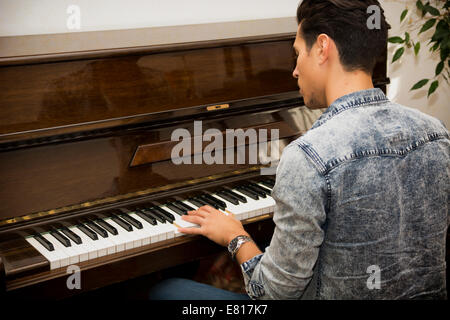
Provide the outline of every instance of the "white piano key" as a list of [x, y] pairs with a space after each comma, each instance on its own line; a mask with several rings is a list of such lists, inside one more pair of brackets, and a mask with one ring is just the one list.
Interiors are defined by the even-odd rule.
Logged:
[[232, 203], [227, 200], [222, 198], [219, 196], [216, 197], [220, 198], [226, 205], [226, 211], [228, 211], [232, 213], [237, 220], [241, 220], [245, 219], [244, 216], [246, 216], [246, 211], [245, 206], [242, 205], [242, 206], [232, 204]]
[[[82, 253], [83, 252], [79, 249], [77, 244], [70, 239], [71, 238], [65, 237], [68, 239], [69, 239], [71, 246], [67, 247], [64, 246], [64, 247], [69, 255], [69, 260], [70, 258], [69, 264], [75, 264], [80, 262], [80, 256]], [[59, 242], [57, 239], [52, 236], [51, 235], [52, 238]], [[59, 231], [59, 232], [65, 236], [62, 232], [63, 231]]]
[[97, 236], [99, 238], [96, 240], [92, 240], [97, 250], [97, 254], [99, 258], [100, 257], [116, 253], [116, 246], [115, 242], [110, 239], [110, 234], [108, 234], [108, 237], [104, 238], [92, 228], [90, 228], [88, 224], [86, 227], [93, 231]]
[[98, 245], [103, 247], [99, 250], [99, 257], [101, 256], [113, 254], [116, 252], [116, 244], [112, 241], [111, 240], [109, 234], [108, 237], [104, 238], [101, 235], [97, 234], [98, 236]]
[[[179, 215], [175, 212], [169, 208], [164, 206], [163, 209], [174, 215], [175, 218], [174, 223], [178, 226], [184, 228], [199, 227], [199, 225], [183, 220], [180, 215]], [[174, 237], [178, 237], [184, 235], [184, 234], [179, 231], [177, 226], [175, 231], [174, 229]]]
[[115, 228], [119, 229], [119, 228], [124, 231], [126, 236], [133, 241], [133, 248], [137, 248], [141, 246], [142, 246], [142, 241], [141, 236], [139, 231], [140, 230], [133, 226], [132, 227], [132, 231], [128, 231], [116, 223], [112, 220], [112, 222], [116, 224], [118, 226]]
[[61, 267], [64, 267], [70, 265], [70, 255], [67, 251], [65, 247], [56, 239], [53, 237], [48, 233], [45, 232], [40, 234], [43, 237], [53, 244], [56, 253], [60, 258], [60, 263]]
[[[84, 255], [80, 256], [80, 262], [97, 258], [98, 256], [98, 249], [96, 245], [94, 240], [93, 240], [89, 237], [76, 226], [72, 226], [68, 228], [82, 239], [82, 244], [79, 245]], [[87, 258], [86, 256], [87, 253]]]
[[61, 267], [61, 262], [60, 264], [61, 257], [54, 251], [50, 251], [48, 250], [32, 236], [30, 236], [25, 238], [27, 242], [28, 242], [40, 253], [49, 261], [51, 270], [56, 269]]
[[125, 250], [125, 243], [121, 237], [119, 236], [120, 234], [118, 229], [113, 225], [111, 223], [112, 219], [108, 218], [101, 219], [109, 224], [117, 230], [117, 234], [115, 235], [111, 234], [108, 230], [108, 236], [110, 240], [115, 246], [115, 253], [120, 252]]
[[117, 224], [114, 220], [108, 218], [104, 220], [109, 223], [112, 226], [118, 231], [118, 236], [117, 234], [116, 239], [117, 241], [125, 246], [124, 251], [129, 250], [134, 248], [136, 238], [130, 234], [133, 233], [126, 230], [121, 226]]
[[107, 251], [109, 244], [105, 241], [104, 241], [102, 237], [90, 228], [88, 227], [90, 226], [85, 226], [94, 232], [96, 234], [97, 234], [98, 239], [97, 240], [93, 240], [85, 234], [80, 230], [86, 237], [87, 238], [91, 240], [92, 246], [94, 246], [96, 250], [97, 257], [101, 257], [107, 255], [108, 251]]
[[248, 215], [247, 218], [251, 218], [261, 214], [262, 212], [262, 208], [258, 201], [251, 198], [242, 193], [235, 189], [232, 190], [232, 191], [239, 195], [243, 196], [247, 201], [247, 203], [245, 203], [245, 206], [247, 210]]
[[182, 202], [195, 210], [196, 209], [198, 209], [198, 207], [186, 200], [182, 200], [181, 202]]
[[140, 222], [142, 225], [142, 229], [139, 229], [135, 228], [136, 230], [135, 229], [136, 234], [139, 234], [142, 242], [142, 246], [147, 245], [151, 243], [152, 235], [154, 238], [155, 234], [155, 230], [153, 230], [152, 225], [134, 213], [130, 213], [129, 215], [133, 218]]
[[[268, 213], [274, 212], [276, 206], [276, 202], [271, 195], [269, 195], [267, 196], [268, 200], [267, 198], [268, 212], [266, 213]], [[261, 185], [260, 186], [265, 188], [271, 190], [271, 189], [261, 183], [256, 182], [258, 183], [255, 184]]]

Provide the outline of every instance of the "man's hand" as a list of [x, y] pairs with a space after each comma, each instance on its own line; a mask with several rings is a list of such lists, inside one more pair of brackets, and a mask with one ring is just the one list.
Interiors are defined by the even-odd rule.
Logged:
[[244, 229], [241, 222], [233, 217], [231, 214], [226, 214], [209, 206], [204, 206], [194, 211], [189, 211], [187, 215], [182, 216], [182, 220], [197, 224], [201, 227], [183, 228], [178, 229], [180, 232], [188, 234], [197, 234], [202, 235], [222, 246], [228, 246], [229, 242], [237, 236], [240, 235], [245, 235], [249, 236], [247, 232]]

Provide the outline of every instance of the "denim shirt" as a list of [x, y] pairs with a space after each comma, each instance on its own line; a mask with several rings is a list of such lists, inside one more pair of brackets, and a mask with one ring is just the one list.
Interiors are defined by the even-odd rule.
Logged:
[[274, 214], [275, 230], [270, 244], [265, 252], [241, 264], [247, 292], [252, 299], [403, 299], [446, 298], [446, 283], [445, 243], [449, 221], [448, 214], [450, 194], [450, 146], [449, 133], [440, 121], [419, 111], [390, 102], [380, 89], [375, 88], [347, 94], [333, 102], [305, 135], [289, 144], [284, 150], [277, 169], [276, 182], [272, 195], [277, 204]]

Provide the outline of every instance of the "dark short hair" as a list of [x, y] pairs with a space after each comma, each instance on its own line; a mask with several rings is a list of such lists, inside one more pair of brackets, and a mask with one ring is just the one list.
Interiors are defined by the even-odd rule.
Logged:
[[[340, 61], [346, 71], [363, 70], [371, 75], [378, 59], [385, 50], [387, 45], [388, 30], [391, 26], [386, 22], [383, 9], [377, 0], [303, 0], [299, 5], [297, 11], [297, 21], [301, 26], [300, 31], [302, 36], [305, 40], [308, 52], [316, 41], [318, 36], [323, 33], [327, 34], [336, 44], [339, 53]], [[370, 29], [367, 22], [371, 15], [368, 11], [368, 6], [375, 5], [380, 8], [380, 20], [379, 28]]]

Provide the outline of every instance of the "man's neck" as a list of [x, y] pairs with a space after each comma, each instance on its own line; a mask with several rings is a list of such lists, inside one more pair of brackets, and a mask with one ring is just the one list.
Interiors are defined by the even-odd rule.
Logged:
[[355, 92], [368, 89], [374, 88], [371, 75], [359, 70], [352, 72], [345, 72], [333, 73], [328, 79], [326, 88], [325, 92], [326, 96], [326, 101], [328, 107], [337, 99], [345, 95]]

